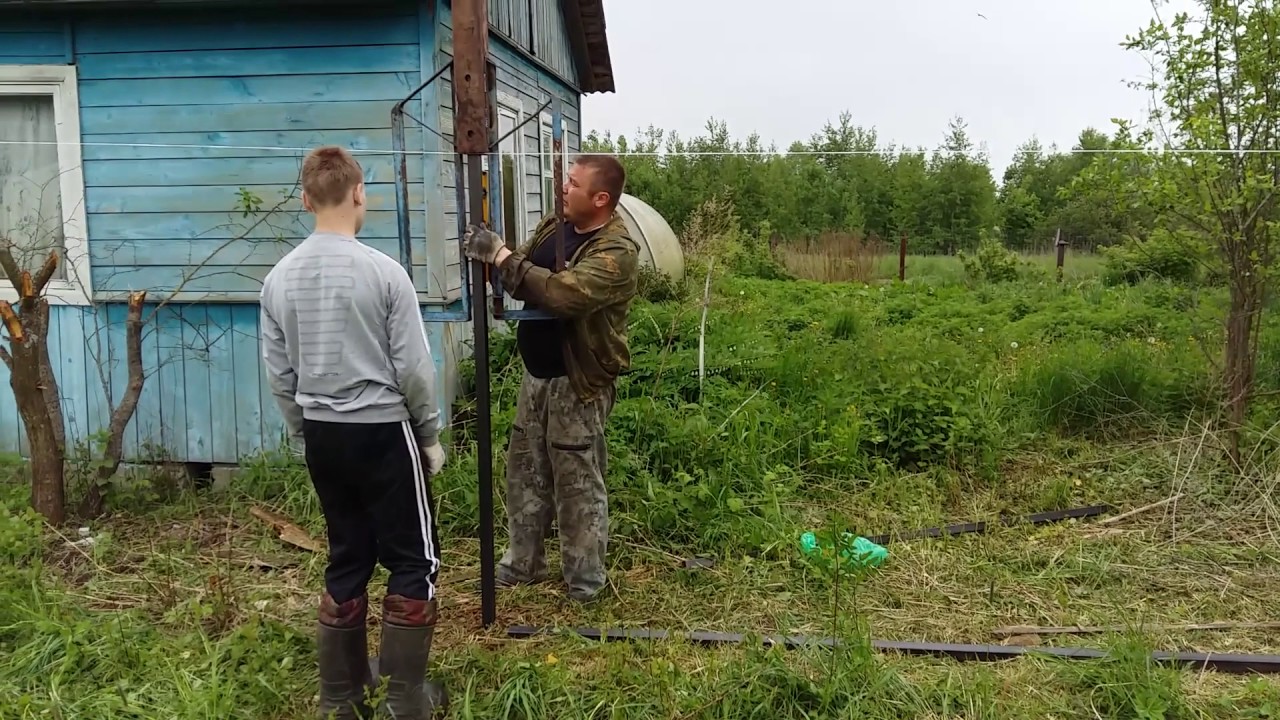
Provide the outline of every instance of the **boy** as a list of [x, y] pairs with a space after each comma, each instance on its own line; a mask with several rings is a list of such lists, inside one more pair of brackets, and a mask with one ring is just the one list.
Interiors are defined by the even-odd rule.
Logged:
[[355, 240], [365, 218], [366, 200], [361, 167], [346, 150], [328, 145], [311, 151], [301, 169], [302, 206], [315, 216], [314, 232], [276, 264], [264, 280], [260, 298], [262, 351], [272, 390], [294, 441], [304, 443], [306, 463], [326, 521], [330, 554], [317, 621], [321, 717], [354, 718], [365, 712], [364, 687], [372, 685], [366, 652], [367, 585], [378, 562], [391, 572], [383, 612], [379, 675], [390, 678], [387, 705], [392, 717], [424, 719], [445, 702], [443, 689], [425, 678], [437, 612], [436, 587], [440, 555], [429, 476], [439, 473], [445, 459], [438, 437], [434, 368], [414, 287], [406, 271], [392, 258]]

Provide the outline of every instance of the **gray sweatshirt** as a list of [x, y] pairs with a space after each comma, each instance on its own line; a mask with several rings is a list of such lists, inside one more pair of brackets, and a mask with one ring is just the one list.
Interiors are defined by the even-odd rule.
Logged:
[[403, 267], [389, 256], [348, 236], [315, 232], [276, 263], [264, 280], [260, 298], [260, 329], [262, 353], [271, 388], [294, 440], [301, 439], [303, 418], [319, 421], [356, 423], [411, 422], [422, 445], [430, 445], [438, 436], [438, 410], [435, 404], [435, 370], [415, 289]]

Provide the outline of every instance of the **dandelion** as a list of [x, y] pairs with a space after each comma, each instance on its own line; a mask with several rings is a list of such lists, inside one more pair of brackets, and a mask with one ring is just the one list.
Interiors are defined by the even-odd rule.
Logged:
[[1019, 345], [1016, 341], [1012, 341], [1014, 342], [1011, 342], [1010, 347], [1015, 350], [1018, 349]]
[[980, 334], [984, 333], [984, 329], [983, 327], [979, 327], [976, 331]]

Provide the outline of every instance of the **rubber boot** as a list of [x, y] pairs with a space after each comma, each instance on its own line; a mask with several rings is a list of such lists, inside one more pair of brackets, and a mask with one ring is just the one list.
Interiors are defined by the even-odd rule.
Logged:
[[365, 701], [365, 690], [371, 683], [367, 652], [367, 628], [366, 623], [368, 603], [367, 595], [339, 604], [326, 592], [321, 600], [318, 614], [317, 637], [320, 689], [319, 718], [341, 720], [361, 720], [370, 716], [370, 711]]
[[384, 601], [379, 664], [379, 676], [387, 679], [386, 709], [388, 716], [397, 720], [433, 720], [447, 715], [448, 699], [443, 686], [427, 678], [427, 669], [437, 616], [437, 604], [435, 600], [428, 601], [390, 594]]

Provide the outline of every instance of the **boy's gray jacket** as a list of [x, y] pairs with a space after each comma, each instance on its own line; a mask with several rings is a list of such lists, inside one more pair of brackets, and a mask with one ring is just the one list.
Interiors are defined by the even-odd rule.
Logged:
[[260, 296], [260, 343], [270, 386], [293, 438], [300, 441], [303, 418], [328, 422], [371, 423], [410, 421], [421, 445], [434, 443], [439, 431], [435, 392], [435, 370], [415, 289], [405, 269], [389, 256], [348, 236], [315, 232], [278, 262], [265, 278]]

